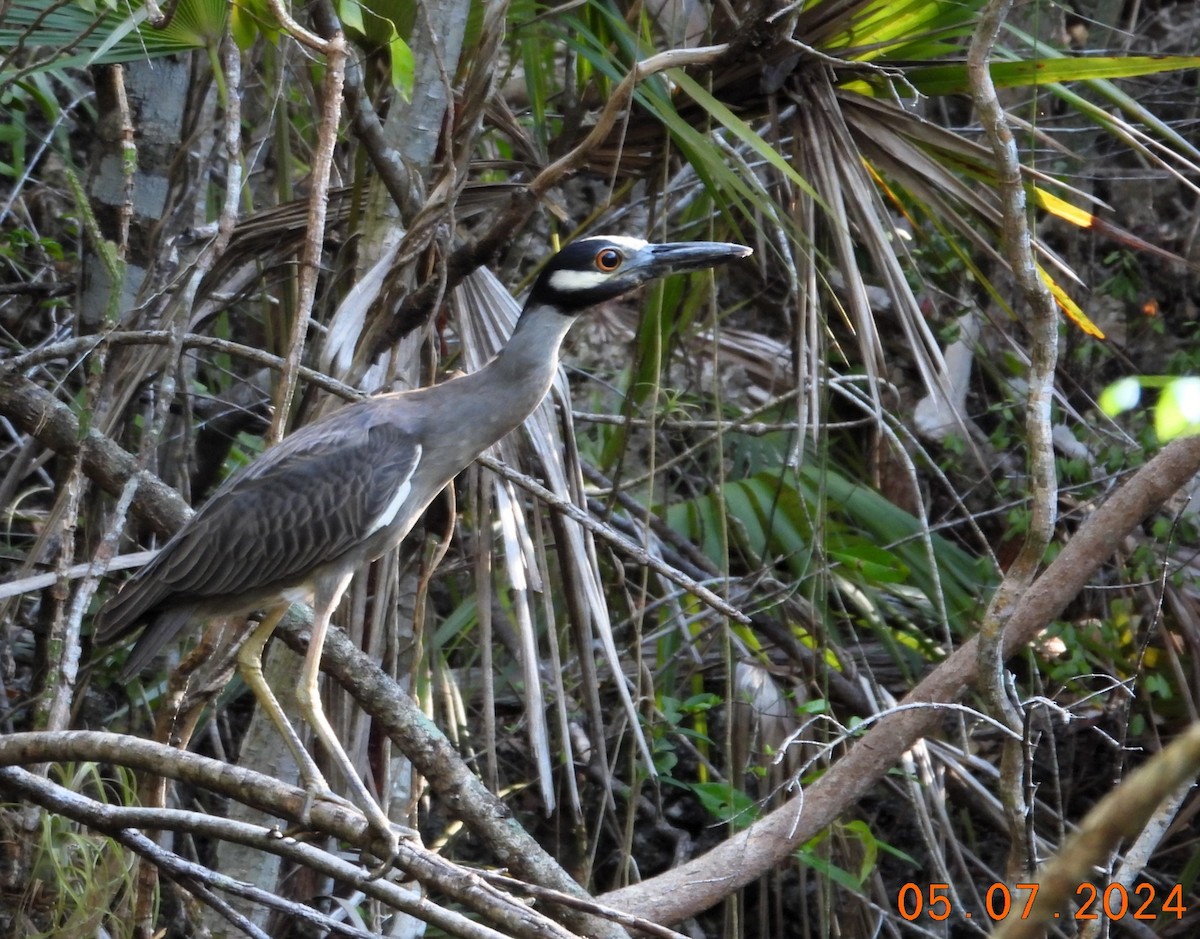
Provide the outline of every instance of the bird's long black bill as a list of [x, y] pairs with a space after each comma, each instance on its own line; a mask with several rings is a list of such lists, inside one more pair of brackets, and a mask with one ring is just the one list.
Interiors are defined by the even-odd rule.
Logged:
[[656, 275], [685, 272], [704, 269], [749, 256], [753, 253], [753, 248], [733, 243], [707, 242], [681, 242], [677, 243], [647, 245], [650, 261]]

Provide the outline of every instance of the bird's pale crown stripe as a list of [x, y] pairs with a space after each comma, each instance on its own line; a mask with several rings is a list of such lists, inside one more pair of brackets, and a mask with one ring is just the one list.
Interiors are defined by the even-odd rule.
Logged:
[[635, 252], [645, 247], [649, 242], [635, 237], [612, 235], [614, 236], [593, 236], [579, 240], [584, 243], [593, 241], [611, 244], [627, 249], [631, 252]]

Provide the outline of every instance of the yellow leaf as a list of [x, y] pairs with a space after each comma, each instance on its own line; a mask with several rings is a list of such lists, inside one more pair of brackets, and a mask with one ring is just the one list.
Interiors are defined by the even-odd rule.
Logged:
[[1038, 205], [1055, 216], [1081, 228], [1091, 228], [1094, 222], [1094, 215], [1038, 187], [1033, 187], [1034, 196]]
[[1063, 312], [1070, 320], [1086, 334], [1098, 339], [1106, 339], [1105, 334], [1083, 311], [1069, 296], [1047, 273], [1039, 264], [1037, 269], [1040, 276]]

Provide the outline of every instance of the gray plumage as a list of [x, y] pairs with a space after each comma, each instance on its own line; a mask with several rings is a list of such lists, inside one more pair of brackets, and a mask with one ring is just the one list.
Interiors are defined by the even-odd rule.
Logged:
[[[626, 238], [590, 238], [575, 242], [550, 261], [535, 285], [507, 347], [482, 370], [428, 388], [381, 395], [344, 407], [297, 431], [227, 480], [147, 565], [102, 607], [94, 624], [94, 639], [100, 646], [117, 641], [146, 622], [148, 627], [127, 659], [126, 676], [137, 672], [192, 619], [207, 616], [243, 614], [283, 599], [302, 599], [319, 580], [357, 569], [401, 541], [437, 493], [482, 452], [521, 423], [546, 395], [558, 364], [558, 351], [576, 313], [664, 274], [702, 268], [750, 254], [743, 246], [712, 243], [650, 245]], [[622, 261], [614, 271], [599, 270], [596, 260], [605, 250], [619, 252]], [[406, 482], [411, 490], [382, 526], [379, 518]]]
[[[400, 542], [440, 490], [483, 451], [521, 423], [548, 392], [558, 358], [529, 353], [548, 344], [557, 349], [572, 320], [553, 310], [542, 307], [526, 311], [508, 346], [484, 369], [430, 388], [381, 395], [344, 407], [297, 431], [225, 482], [150, 562], [99, 613], [94, 633], [97, 643], [113, 643], [145, 621], [149, 624], [126, 662], [125, 676], [138, 672], [193, 617], [244, 614], [280, 599], [304, 599], [316, 581], [360, 567]], [[488, 406], [472, 420], [472, 433], [453, 429], [453, 420], [481, 402]], [[390, 505], [405, 484], [409, 492], [396, 507]]]
[[291, 601], [313, 599], [313, 635], [297, 689], [301, 710], [349, 781], [376, 830], [395, 841], [386, 815], [372, 799], [321, 710], [317, 687], [320, 652], [328, 622], [354, 572], [400, 542], [436, 495], [479, 454], [523, 422], [548, 392], [558, 365], [559, 349], [573, 320], [586, 309], [666, 274], [710, 267], [752, 253], [745, 246], [707, 242], [655, 245], [629, 238], [603, 237], [575, 241], [552, 258], [536, 281], [508, 345], [483, 369], [429, 388], [376, 396], [343, 408], [293, 434], [226, 481], [147, 565], [101, 608], [94, 623], [94, 640], [104, 646], [147, 624], [126, 662], [125, 675], [138, 672], [191, 621], [212, 616], [234, 616], [265, 608], [270, 611], [239, 656], [239, 669], [291, 747], [311, 794], [330, 794], [329, 788], [262, 677], [260, 648]]

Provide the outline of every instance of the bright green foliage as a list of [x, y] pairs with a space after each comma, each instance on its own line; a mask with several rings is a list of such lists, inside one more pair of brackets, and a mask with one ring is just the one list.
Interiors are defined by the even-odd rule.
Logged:
[[719, 821], [730, 825], [736, 830], [747, 827], [759, 817], [755, 802], [748, 794], [726, 782], [690, 783], [687, 788], [695, 794], [704, 808]]
[[[81, 829], [58, 814], [44, 813], [39, 816], [40, 830], [35, 846], [33, 883], [40, 887], [35, 905], [39, 922], [50, 924], [43, 930], [25, 934], [28, 939], [50, 939], [54, 937], [106, 935], [121, 939], [133, 936], [133, 921], [127, 912], [123, 915], [117, 904], [128, 901], [136, 874], [134, 856], [120, 849], [110, 838]], [[53, 765], [50, 775], [72, 791], [82, 793], [107, 803], [113, 784], [120, 790], [118, 804], [133, 804], [136, 800], [136, 780], [131, 772], [121, 769], [115, 781], [102, 775], [100, 766], [94, 763]]]
[[1190, 435], [1200, 432], [1200, 378], [1186, 377], [1172, 381], [1162, 389], [1155, 411], [1155, 428], [1160, 440], [1167, 441], [1179, 436]]
[[[666, 513], [672, 527], [696, 541], [715, 562], [735, 564], [734, 557], [752, 569], [771, 564], [806, 593], [827, 576], [871, 590], [889, 592], [896, 586], [917, 588], [935, 621], [944, 615], [957, 632], [970, 628], [974, 616], [984, 608], [996, 575], [953, 543], [925, 531], [919, 520], [886, 500], [872, 489], [850, 481], [832, 470], [804, 467], [797, 473], [789, 469], [760, 472], [749, 478], [728, 482], [718, 491], [671, 505]], [[732, 543], [724, 543], [725, 531]]]
[[[96, 20], [100, 10], [90, 11], [84, 4], [56, 3], [49, 11], [41, 0], [15, 0], [6, 6], [0, 25], [0, 48], [22, 45], [37, 47], [69, 47], [70, 54], [56, 56], [21, 70], [25, 73], [52, 68], [58, 70], [124, 62], [152, 57], [170, 55], [216, 45], [224, 33], [228, 6], [226, 0], [179, 0], [168, 27], [158, 30], [147, 24], [148, 10], [140, 4], [131, 13], [125, 5], [109, 8]], [[0, 73], [0, 86], [13, 78], [15, 72]]]
[[1139, 405], [1142, 387], [1160, 388], [1154, 408], [1154, 426], [1158, 439], [1163, 442], [1200, 432], [1200, 378], [1192, 377], [1173, 378], [1158, 376], [1126, 377], [1106, 387], [1097, 400], [1101, 410], [1110, 416], [1116, 416]]
[[414, 62], [412, 52], [404, 37], [410, 33], [416, 8], [414, 4], [405, 0], [364, 5], [358, 0], [339, 0], [337, 7], [338, 14], [347, 32], [366, 48], [387, 47], [392, 85], [406, 101], [411, 99], [414, 76]]
[[[886, 853], [915, 866], [918, 862], [903, 851], [879, 839], [864, 821], [853, 820], [833, 827], [810, 840], [797, 851], [797, 857], [805, 866], [827, 877], [842, 887], [855, 893], [861, 892], [869, 877], [874, 871], [878, 863], [880, 853]], [[830, 839], [845, 839], [855, 844], [861, 859], [858, 871], [850, 871], [831, 862], [829, 854], [829, 843]]]
[[[1065, 82], [1124, 78], [1162, 73], [1168, 71], [1200, 68], [1200, 56], [1088, 56], [1071, 58], [1052, 58], [993, 63], [989, 71], [997, 88], [1029, 87]], [[949, 64], [908, 70], [904, 76], [916, 91], [929, 95], [963, 94], [969, 91], [966, 66]]]

